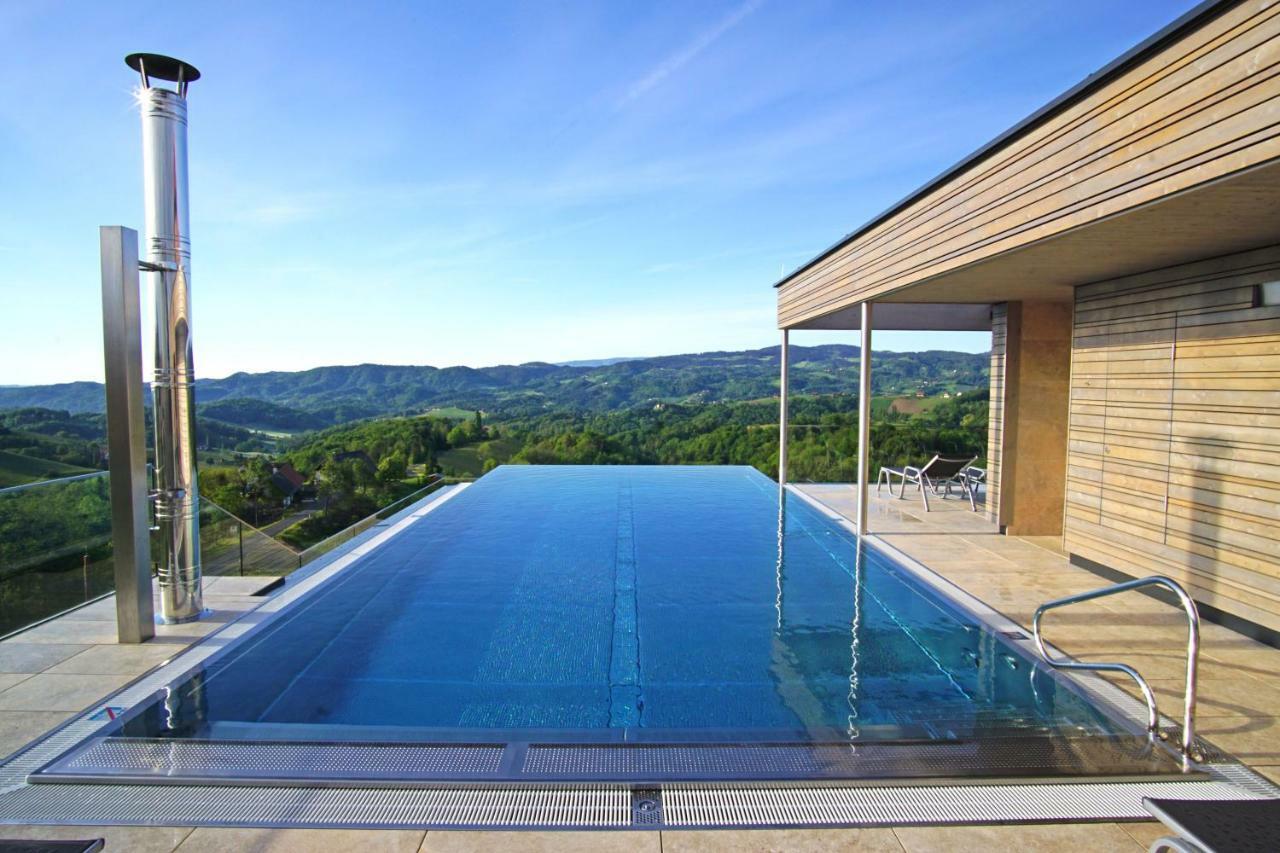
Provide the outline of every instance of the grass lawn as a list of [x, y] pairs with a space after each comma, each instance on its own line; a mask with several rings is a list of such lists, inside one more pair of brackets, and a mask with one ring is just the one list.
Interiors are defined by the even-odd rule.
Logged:
[[440, 408], [434, 408], [422, 413], [419, 417], [433, 417], [452, 420], [468, 420], [474, 417], [474, 410], [469, 410], [456, 407], [442, 407]]
[[482, 473], [485, 459], [491, 457], [501, 464], [509, 460], [522, 446], [520, 442], [510, 438], [501, 437], [496, 439], [459, 448], [450, 449], [439, 454], [438, 461], [444, 473], [459, 476], [479, 477]]
[[924, 398], [914, 397], [900, 397], [892, 399], [887, 408], [902, 414], [913, 415], [922, 413], [933, 409], [946, 399], [939, 395]]

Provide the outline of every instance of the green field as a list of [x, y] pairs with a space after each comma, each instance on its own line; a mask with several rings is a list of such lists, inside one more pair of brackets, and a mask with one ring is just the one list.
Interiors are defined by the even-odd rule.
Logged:
[[523, 447], [519, 441], [509, 438], [501, 437], [493, 440], [440, 452], [438, 462], [445, 475], [472, 477], [477, 477], [482, 474], [485, 459], [491, 457], [499, 464], [503, 464]]
[[469, 410], [451, 406], [447, 407], [434, 408], [422, 413], [419, 417], [432, 417], [453, 420], [460, 420], [474, 418], [474, 410]]
[[84, 468], [49, 460], [39, 459], [8, 451], [0, 450], [0, 488], [24, 484], [49, 479], [92, 473], [94, 469]]

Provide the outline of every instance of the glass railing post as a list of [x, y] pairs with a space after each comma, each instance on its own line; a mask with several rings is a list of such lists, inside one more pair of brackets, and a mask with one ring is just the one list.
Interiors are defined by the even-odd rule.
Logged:
[[150, 567], [150, 535], [141, 354], [140, 306], [137, 233], [121, 226], [101, 227], [100, 238], [106, 405], [110, 476], [110, 508], [117, 611], [117, 637], [121, 643], [140, 643], [154, 636], [154, 613]]

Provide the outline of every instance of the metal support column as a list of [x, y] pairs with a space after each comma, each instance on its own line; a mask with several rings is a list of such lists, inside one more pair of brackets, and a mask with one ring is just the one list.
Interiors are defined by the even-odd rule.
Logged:
[[140, 319], [137, 232], [120, 226], [102, 226], [100, 240], [106, 402], [112, 518], [112, 542], [118, 637], [120, 643], [141, 643], [155, 636], [150, 568], [150, 551]]
[[871, 405], [872, 304], [864, 301], [861, 305], [861, 341], [859, 371], [859, 409], [857, 475], [857, 525], [859, 536], [868, 532], [869, 472], [869, 442]]
[[784, 486], [787, 482], [789, 415], [789, 330], [783, 328], [780, 349], [780, 375], [779, 454], [778, 483]]

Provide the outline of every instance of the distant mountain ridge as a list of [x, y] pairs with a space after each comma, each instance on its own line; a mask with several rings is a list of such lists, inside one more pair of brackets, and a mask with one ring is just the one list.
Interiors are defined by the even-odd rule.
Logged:
[[[533, 362], [480, 368], [378, 365], [328, 366], [293, 372], [239, 373], [220, 379], [197, 380], [196, 397], [202, 414], [229, 423], [279, 429], [306, 429], [368, 417], [419, 412], [449, 406], [526, 415], [559, 409], [606, 411], [655, 402], [703, 402], [756, 399], [777, 394], [779, 347], [754, 350], [700, 353], [620, 360], [605, 364], [581, 366]], [[906, 393], [919, 388], [938, 390], [987, 385], [989, 355], [946, 351], [873, 354], [873, 387], [877, 393]], [[816, 395], [856, 390], [858, 348], [848, 344], [791, 347], [792, 392]], [[0, 409], [35, 407], [75, 412], [100, 412], [105, 408], [101, 383], [74, 382], [50, 385], [0, 387]]]
[[627, 361], [640, 360], [640, 357], [613, 357], [609, 358], [591, 359], [574, 360], [562, 362], [556, 362], [557, 366], [584, 367], [594, 367], [607, 366]]

